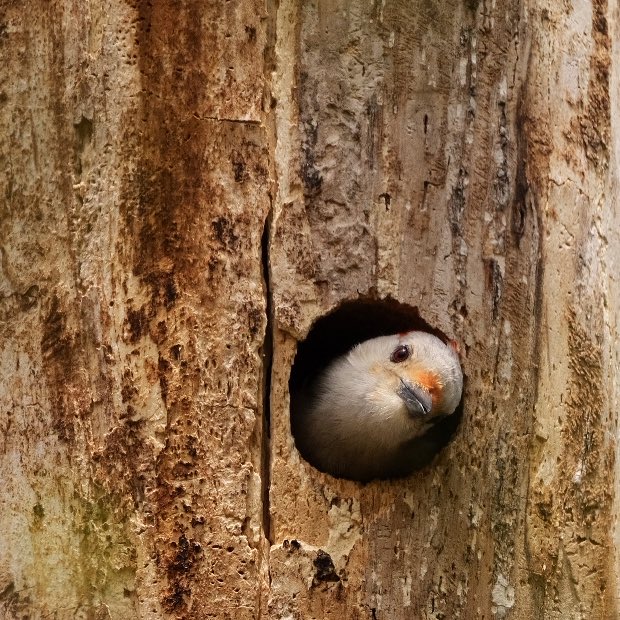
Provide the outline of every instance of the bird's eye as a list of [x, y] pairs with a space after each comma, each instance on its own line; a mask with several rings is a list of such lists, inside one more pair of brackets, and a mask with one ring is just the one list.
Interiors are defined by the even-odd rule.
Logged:
[[405, 361], [409, 358], [411, 353], [409, 347], [406, 345], [400, 345], [391, 353], [390, 360], [394, 363], [400, 363]]

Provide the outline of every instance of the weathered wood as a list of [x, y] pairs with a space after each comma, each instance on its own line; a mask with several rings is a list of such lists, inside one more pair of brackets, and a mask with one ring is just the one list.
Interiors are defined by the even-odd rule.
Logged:
[[[0, 344], [0, 617], [442, 619], [614, 618], [617, 611], [618, 475], [620, 212], [617, 205], [619, 137], [618, 5], [601, 0], [580, 3], [449, 0], [225, 2], [16, 2], [0, 1]], [[359, 298], [399, 300], [440, 332], [460, 341], [467, 380], [462, 421], [453, 439], [430, 466], [405, 479], [357, 484], [321, 474], [298, 455], [289, 426], [289, 378], [298, 347], [318, 318]]]
[[[616, 608], [612, 490], [616, 426], [618, 285], [611, 265], [619, 220], [613, 197], [617, 176], [611, 158], [610, 45], [605, 4], [595, 3], [592, 13], [541, 1], [522, 8], [513, 3], [345, 2], [284, 3], [280, 5], [278, 95], [278, 194], [271, 251], [276, 337], [272, 399], [271, 572], [270, 617], [459, 618], [614, 617]], [[463, 421], [455, 439], [430, 467], [404, 481], [354, 484], [324, 476], [299, 459], [290, 435], [286, 386], [297, 343], [318, 317], [357, 295], [391, 296], [418, 308], [424, 319], [464, 344], [463, 366], [468, 379]], [[339, 581], [321, 581], [314, 561], [318, 548], [331, 555]]]
[[262, 109], [265, 36], [264, 6], [260, 3], [228, 4], [56, 2], [2, 3], [2, 198], [1, 345], [2, 419], [0, 584], [2, 617], [111, 618], [197, 617], [256, 618], [260, 613], [260, 591], [264, 579], [261, 493], [263, 361], [260, 355], [266, 322], [260, 236], [270, 205], [269, 150]]
[[523, 618], [528, 611], [531, 617], [568, 617], [599, 618], [618, 617], [617, 559], [614, 551], [617, 490], [618, 361], [619, 357], [618, 330], [620, 291], [618, 277], [620, 211], [617, 204], [618, 162], [618, 133], [614, 117], [618, 116], [617, 66], [612, 63], [612, 45], [618, 48], [617, 7], [596, 1], [589, 7], [561, 8], [550, 2], [541, 2], [532, 13], [532, 40], [523, 128], [528, 139], [527, 175], [541, 221], [541, 286], [537, 386], [529, 459], [528, 502], [526, 508], [526, 555], [529, 574], [528, 595], [523, 591], [525, 579], [520, 580], [515, 600], [523, 599]]

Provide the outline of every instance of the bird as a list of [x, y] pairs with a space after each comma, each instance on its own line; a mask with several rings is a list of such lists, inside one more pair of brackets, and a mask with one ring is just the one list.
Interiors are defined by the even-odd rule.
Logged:
[[453, 341], [444, 342], [435, 335], [421, 331], [409, 332], [371, 338], [356, 345], [346, 353], [332, 360], [299, 390], [292, 408], [291, 423], [296, 446], [303, 457], [319, 470], [338, 477], [365, 482], [372, 480], [404, 476], [431, 459], [438, 448], [436, 434], [431, 431], [457, 409], [462, 397], [463, 379], [457, 342]]

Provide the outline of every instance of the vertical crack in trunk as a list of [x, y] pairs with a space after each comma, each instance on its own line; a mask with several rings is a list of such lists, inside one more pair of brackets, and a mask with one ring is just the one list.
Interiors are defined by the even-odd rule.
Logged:
[[[262, 352], [263, 384], [263, 427], [261, 449], [261, 487], [262, 527], [264, 536], [269, 546], [273, 544], [271, 530], [270, 501], [271, 431], [271, 388], [274, 340], [273, 325], [273, 294], [270, 273], [270, 244], [273, 219], [273, 208], [274, 194], [270, 193], [271, 207], [265, 219], [261, 242], [263, 279], [265, 291], [266, 328]], [[274, 104], [271, 79], [276, 67], [276, 28], [279, 0], [266, 0], [266, 22], [264, 56], [263, 66], [265, 85], [263, 108], [266, 112], [264, 121], [270, 150], [270, 164], [272, 178], [275, 178], [275, 146], [277, 141], [275, 119], [273, 112]], [[268, 569], [269, 560], [267, 556], [266, 560]], [[275, 189], [277, 181], [273, 185]]]
[[271, 210], [265, 221], [261, 244], [262, 256], [262, 265], [266, 302], [266, 316], [267, 320], [264, 341], [262, 349], [263, 379], [263, 386], [262, 421], [263, 427], [261, 449], [261, 469], [262, 521], [263, 533], [270, 545], [272, 544], [270, 526], [270, 503], [269, 499], [270, 483], [270, 417], [271, 379], [273, 356], [273, 338], [272, 295], [270, 277], [269, 252], [270, 234], [272, 219]]

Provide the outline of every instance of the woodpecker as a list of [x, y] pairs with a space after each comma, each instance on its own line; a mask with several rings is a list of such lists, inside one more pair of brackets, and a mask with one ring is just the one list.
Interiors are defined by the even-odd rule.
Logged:
[[463, 378], [456, 342], [445, 343], [434, 335], [425, 332], [413, 331], [406, 333], [379, 337], [364, 341], [330, 363], [299, 393], [292, 417], [292, 428], [296, 444], [304, 458], [319, 469], [338, 477], [362, 481], [406, 475], [421, 462], [428, 462], [438, 447], [423, 438], [432, 436], [432, 429], [438, 422], [454, 412], [462, 398]]

